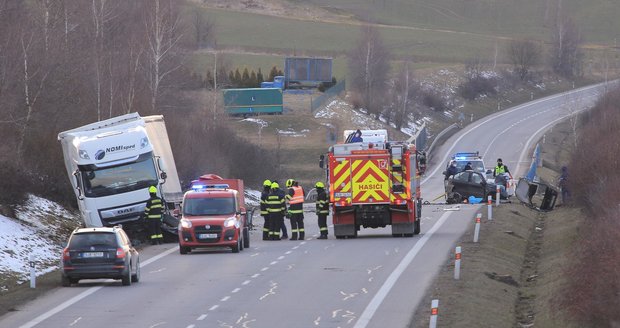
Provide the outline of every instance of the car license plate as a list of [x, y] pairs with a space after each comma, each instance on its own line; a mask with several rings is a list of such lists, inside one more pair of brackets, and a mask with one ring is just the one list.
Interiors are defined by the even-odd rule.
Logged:
[[86, 253], [82, 253], [82, 257], [85, 258], [94, 258], [103, 257], [103, 252], [84, 252]]
[[213, 233], [209, 233], [205, 234], [199, 234], [198, 237], [200, 239], [213, 239], [217, 238], [217, 234]]

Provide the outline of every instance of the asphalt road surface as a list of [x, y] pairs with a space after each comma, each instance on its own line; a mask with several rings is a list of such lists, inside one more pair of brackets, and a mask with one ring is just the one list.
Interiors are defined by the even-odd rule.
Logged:
[[[430, 307], [430, 304], [421, 303], [423, 295], [441, 267], [453, 252], [456, 241], [471, 225], [480, 205], [462, 205], [458, 208], [444, 205], [425, 205], [422, 211], [422, 233], [412, 238], [392, 238], [390, 229], [362, 229], [357, 239], [336, 240], [331, 232], [328, 240], [318, 240], [317, 216], [312, 212], [305, 212], [306, 241], [262, 241], [260, 228], [251, 233], [251, 247], [233, 255], [228, 249], [200, 251], [180, 256], [177, 245], [149, 246], [141, 252], [142, 281], [125, 287], [118, 281], [83, 281], [71, 288], [58, 288], [0, 319], [0, 327], [182, 327], [186, 328], [205, 327], [408, 327], [417, 306]], [[503, 111], [473, 123], [451, 138], [435, 152], [422, 185], [423, 198], [430, 201], [443, 193], [443, 170], [450, 154], [459, 151], [480, 151], [488, 167], [494, 166], [496, 158], [501, 157], [515, 177], [522, 176], [529, 165], [533, 143], [554, 123], [592, 105], [604, 88], [600, 85], [538, 100]]]

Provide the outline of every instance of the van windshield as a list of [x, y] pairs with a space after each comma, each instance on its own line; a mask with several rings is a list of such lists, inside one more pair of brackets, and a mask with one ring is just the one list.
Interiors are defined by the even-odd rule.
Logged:
[[233, 197], [226, 198], [186, 198], [183, 203], [183, 214], [190, 216], [221, 215], [234, 214], [236, 211], [235, 201]]
[[151, 152], [139, 156], [135, 162], [127, 163], [115, 166], [102, 168], [98, 168], [93, 165], [85, 165], [79, 167], [82, 178], [84, 193], [85, 197], [101, 197], [143, 189], [153, 185], [157, 185], [158, 181], [154, 163]]

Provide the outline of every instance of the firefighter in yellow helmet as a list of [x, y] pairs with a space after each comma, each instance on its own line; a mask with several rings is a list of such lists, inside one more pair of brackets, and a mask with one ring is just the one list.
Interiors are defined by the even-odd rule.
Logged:
[[319, 239], [328, 239], [327, 217], [329, 213], [329, 200], [325, 189], [325, 185], [320, 181], [315, 184], [315, 187], [317, 192], [316, 209], [316, 213], [318, 217], [318, 222], [320, 233]]
[[146, 222], [147, 229], [148, 233], [148, 237], [150, 240], [152, 245], [163, 244], [163, 235], [161, 229], [161, 224], [163, 220], [163, 216], [164, 208], [163, 200], [157, 196], [157, 188], [154, 186], [150, 186], [149, 191], [150, 197], [146, 204], [144, 215]]
[[302, 187], [298, 183], [298, 182], [292, 179], [288, 179], [286, 183], [287, 188], [286, 199], [289, 205], [287, 215], [290, 219], [291, 229], [291, 240], [305, 240], [305, 236], [303, 208], [305, 193]]
[[270, 192], [267, 199], [267, 209], [269, 214], [270, 228], [269, 234], [270, 240], [281, 240], [280, 236], [280, 232], [282, 228], [286, 208], [285, 201], [285, 195], [284, 191], [279, 188], [279, 184], [276, 182], [272, 182]]
[[271, 190], [271, 186], [272, 182], [269, 180], [264, 180], [263, 185], [263, 190], [261, 194], [260, 209], [260, 213], [264, 220], [263, 231], [263, 235], [262, 240], [268, 240], [269, 238], [270, 225], [268, 208], [267, 203], [267, 199]]

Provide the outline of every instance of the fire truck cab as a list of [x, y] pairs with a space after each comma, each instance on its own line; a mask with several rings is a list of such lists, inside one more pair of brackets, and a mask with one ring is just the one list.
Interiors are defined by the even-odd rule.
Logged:
[[370, 228], [379, 228], [392, 225], [392, 235], [410, 237], [420, 233], [421, 201], [420, 194], [420, 178], [417, 166], [417, 153], [414, 145], [403, 142], [388, 142], [386, 130], [372, 130], [375, 137], [379, 131], [384, 134], [384, 138], [367, 138], [372, 141], [350, 143], [338, 144], [331, 146], [327, 155], [321, 155], [320, 167], [326, 169], [327, 183], [334, 228], [334, 233], [337, 238], [355, 238], [361, 227]]

